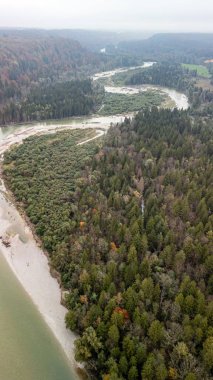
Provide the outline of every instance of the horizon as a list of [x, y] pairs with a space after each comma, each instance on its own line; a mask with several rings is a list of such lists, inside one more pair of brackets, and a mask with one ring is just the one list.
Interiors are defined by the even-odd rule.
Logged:
[[153, 30], [135, 29], [125, 29], [121, 30], [115, 29], [103, 29], [99, 28], [95, 29], [85, 28], [81, 27], [83, 28], [74, 27], [76, 28], [66, 27], [67, 28], [59, 27], [39, 27], [11, 26], [0, 26], [0, 30], [5, 31], [3, 30], [13, 31], [11, 30], [18, 31], [56, 31], [72, 31], [93, 32], [105, 33], [128, 34], [135, 34], [139, 33], [148, 34], [152, 36], [156, 34], [185, 34], [189, 35], [190, 34], [209, 35], [213, 34], [213, 30], [209, 32], [207, 31], [190, 31], [184, 30], [180, 31], [158, 30]]
[[77, 3], [73, 0], [56, 0], [54, 1], [46, 0], [45, 3], [41, 0], [20, 0], [14, 4], [14, 0], [1, 0], [0, 27], [5, 28], [55, 29], [68, 29], [99, 30], [119, 32], [119, 31], [136, 33], [140, 31], [146, 33], [213, 33], [213, 3], [209, 0], [205, 0], [201, 3], [196, 3], [192, 0], [188, 0], [187, 3], [183, 0], [159, 0], [156, 4], [156, 0], [151, 0], [147, 3], [142, 0], [116, 0], [116, 4], [113, 0], [104, 1], [106, 0], [81, 0]]

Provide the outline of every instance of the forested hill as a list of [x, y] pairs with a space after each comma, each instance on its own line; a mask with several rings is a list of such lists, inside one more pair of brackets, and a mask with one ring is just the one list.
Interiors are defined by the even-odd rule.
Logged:
[[76, 41], [59, 37], [44, 36], [38, 33], [20, 34], [15, 32], [7, 34], [5, 33], [0, 35], [0, 101], [1, 107], [5, 104], [11, 101], [16, 101], [26, 94], [32, 86], [37, 85], [43, 82], [50, 82], [58, 80], [69, 80], [81, 75], [85, 76], [99, 69], [101, 62], [101, 56], [97, 54], [88, 51], [84, 48]]
[[157, 34], [153, 36], [148, 39], [139, 41], [126, 41], [118, 43], [118, 50], [125, 51], [134, 54], [141, 55], [144, 60], [148, 60], [150, 59], [159, 61], [162, 60], [174, 60], [181, 63], [183, 62], [188, 63], [200, 63], [205, 60], [213, 58], [213, 34], [205, 34], [187, 33], [183, 34], [179, 33], [173, 34], [165, 33], [163, 34]]
[[[5, 154], [4, 175], [7, 183], [27, 213], [51, 258], [52, 264], [61, 274], [62, 285], [68, 290], [66, 305], [69, 309], [66, 319], [67, 327], [82, 334], [76, 343], [76, 360], [85, 362], [94, 379], [115, 380], [211, 380], [213, 375], [213, 254], [212, 250], [213, 228], [213, 168], [212, 121], [191, 120], [184, 111], [159, 110], [155, 108], [137, 115], [133, 121], [126, 119], [122, 125], [110, 129], [103, 146], [85, 166], [81, 174], [76, 175], [73, 166], [73, 158], [77, 153], [77, 148], [68, 135], [44, 136], [31, 138]], [[66, 164], [62, 169], [58, 161], [62, 153]]]
[[[52, 108], [52, 102], [44, 104], [44, 95], [40, 105], [38, 105], [38, 98], [33, 105], [30, 98], [32, 93], [34, 98], [40, 93], [44, 92], [48, 101], [53, 97], [55, 104], [62, 104], [60, 94], [63, 87], [67, 96], [69, 89], [78, 83], [82, 91], [85, 88], [84, 83], [77, 82], [74, 84], [73, 80], [83, 80], [96, 72], [122, 66], [129, 66], [141, 64], [141, 59], [136, 58], [130, 54], [112, 55], [102, 54], [90, 51], [86, 48], [81, 46], [79, 42], [71, 39], [69, 32], [67, 38], [65, 38], [66, 34], [58, 35], [52, 31], [34, 30], [0, 30], [0, 124], [30, 120], [34, 117], [38, 120], [46, 116], [57, 114], [66, 115], [75, 115], [78, 108], [84, 110], [79, 115], [86, 113], [94, 107], [88, 106], [84, 107], [86, 98], [84, 96], [83, 107], [77, 107], [70, 104], [70, 110], [68, 110], [68, 100], [63, 105], [63, 110], [54, 111]], [[56, 90], [54, 95], [50, 95], [51, 90]], [[76, 92], [80, 102], [79, 91]], [[56, 94], [60, 95], [56, 101]]]

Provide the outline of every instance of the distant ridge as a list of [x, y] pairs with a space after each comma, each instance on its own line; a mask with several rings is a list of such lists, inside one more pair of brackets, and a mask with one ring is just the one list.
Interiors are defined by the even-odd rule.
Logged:
[[180, 62], [199, 62], [213, 58], [213, 33], [209, 34], [205, 33], [160, 33], [154, 35], [146, 40], [134, 41], [124, 41], [119, 43], [118, 47], [121, 51], [125, 51], [129, 53], [141, 55], [145, 59], [159, 59], [159, 57], [163, 60], [174, 59]]

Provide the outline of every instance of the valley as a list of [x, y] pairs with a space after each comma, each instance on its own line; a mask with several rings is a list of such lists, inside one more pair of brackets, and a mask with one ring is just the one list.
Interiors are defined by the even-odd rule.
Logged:
[[[4, 380], [46, 379], [67, 380], [86, 376], [91, 379], [114, 380], [163, 380], [172, 379], [195, 380], [211, 378], [212, 318], [212, 259], [212, 95], [211, 88], [196, 85], [202, 81], [211, 81], [210, 69], [197, 63], [161, 62], [161, 55], [152, 54], [147, 62], [133, 55], [128, 67], [119, 66], [116, 56], [100, 56], [96, 53], [87, 52], [78, 45], [63, 40], [61, 50], [75, 47], [80, 70], [65, 64], [60, 74], [58, 67], [59, 56], [57, 51], [51, 84], [47, 79], [48, 61], [42, 63], [46, 79], [41, 85], [37, 83], [30, 93], [16, 94], [13, 103], [7, 104], [9, 122], [2, 116], [3, 125], [0, 129], [1, 180], [0, 214], [1, 256], [0, 270], [5, 286], [2, 290], [0, 306], [3, 311], [0, 322], [4, 354], [13, 353], [13, 345], [20, 354], [12, 370], [8, 365], [4, 366]], [[19, 331], [24, 338], [21, 350], [16, 347], [17, 337], [14, 333]], [[17, 301], [24, 315], [20, 316], [17, 305], [12, 320], [6, 320]], [[129, 60], [119, 52], [117, 59]], [[11, 290], [6, 303], [6, 288]], [[33, 324], [38, 333], [37, 338], [32, 330]], [[47, 47], [52, 51], [52, 38]], [[93, 64], [85, 69], [87, 61]], [[11, 336], [6, 335], [11, 327]], [[50, 371], [49, 362], [54, 364]], [[18, 324], [23, 317], [23, 325]]]

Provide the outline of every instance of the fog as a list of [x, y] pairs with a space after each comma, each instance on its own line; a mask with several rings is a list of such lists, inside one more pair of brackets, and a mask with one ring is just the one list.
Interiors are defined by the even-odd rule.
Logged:
[[204, 0], [201, 2], [197, 0], [150, 0], [146, 1], [142, 0], [0, 0], [0, 27], [27, 27], [50, 28], [75, 28], [113, 30], [131, 30], [189, 32], [213, 32], [213, 0]]

